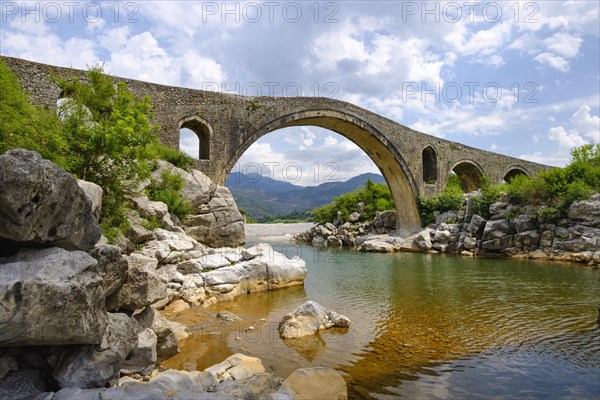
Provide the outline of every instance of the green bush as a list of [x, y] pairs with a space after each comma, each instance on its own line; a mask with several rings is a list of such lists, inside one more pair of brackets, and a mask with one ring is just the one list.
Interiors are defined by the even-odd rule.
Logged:
[[176, 149], [171, 148], [158, 143], [152, 143], [146, 146], [145, 153], [147, 158], [157, 160], [159, 159], [164, 160], [182, 169], [187, 170], [196, 164], [196, 160], [192, 157]]
[[150, 200], [163, 202], [167, 205], [170, 212], [183, 219], [191, 213], [192, 209], [190, 202], [180, 193], [184, 186], [184, 180], [180, 175], [174, 174], [168, 171], [163, 171], [161, 181], [153, 183], [147, 188], [147, 195]]
[[573, 149], [571, 153], [571, 163], [563, 168], [553, 168], [533, 177], [517, 176], [504, 186], [511, 204], [520, 204], [543, 205], [550, 207], [545, 212], [547, 217], [555, 218], [559, 215], [565, 216], [570, 205], [576, 201], [587, 199], [595, 192], [600, 192], [600, 144], [589, 144]]
[[358, 212], [358, 203], [363, 203], [363, 207], [362, 216], [367, 219], [373, 219], [378, 211], [394, 210], [394, 204], [392, 196], [388, 186], [381, 183], [377, 183], [367, 180], [364, 187], [349, 193], [344, 194], [334, 199], [333, 202], [313, 210], [314, 220], [319, 223], [333, 222], [337, 217], [338, 210], [341, 214], [341, 218], [343, 222], [347, 221], [350, 214], [354, 212]]
[[488, 220], [491, 216], [489, 210], [491, 205], [498, 201], [503, 188], [502, 185], [496, 185], [492, 184], [489, 176], [484, 175], [481, 180], [480, 195], [474, 198], [473, 200], [477, 206], [477, 213]]
[[100, 223], [103, 232], [110, 240], [129, 229], [126, 219], [127, 209], [126, 196], [144, 179], [148, 177], [151, 165], [149, 156], [146, 152], [147, 147], [158, 142], [156, 134], [158, 127], [150, 122], [153, 116], [149, 98], [136, 99], [124, 82], [115, 83], [112, 77], [104, 75], [100, 66], [89, 69], [85, 83], [77, 78], [70, 79], [52, 78], [61, 90], [65, 99], [59, 106], [56, 113], [52, 110], [46, 110], [32, 105], [11, 70], [0, 59], [0, 153], [16, 147], [35, 151], [77, 177], [99, 184], [104, 190], [102, 213]]
[[32, 105], [22, 88], [18, 79], [4, 62], [0, 59], [0, 154], [14, 148], [22, 148], [38, 152], [42, 157], [50, 160], [68, 170], [68, 158], [67, 151], [69, 143], [63, 135], [61, 122], [55, 112], [38, 107]]
[[425, 225], [436, 222], [435, 221], [434, 211], [444, 212], [452, 210], [458, 210], [464, 202], [464, 195], [458, 175], [450, 174], [445, 188], [441, 195], [429, 196], [419, 196], [417, 202], [422, 221]]

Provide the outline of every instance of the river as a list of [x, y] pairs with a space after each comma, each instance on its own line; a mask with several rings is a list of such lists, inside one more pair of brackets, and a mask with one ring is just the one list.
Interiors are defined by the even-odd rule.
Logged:
[[[597, 323], [600, 290], [598, 270], [576, 265], [410, 253], [375, 254], [344, 250], [320, 249], [296, 244], [272, 243], [275, 249], [289, 256], [300, 255], [307, 263], [308, 275], [304, 286], [241, 296], [234, 301], [218, 304], [207, 310], [190, 310], [181, 317], [194, 334], [181, 343], [181, 354], [162, 363], [165, 367], [202, 370], [239, 351], [261, 358], [266, 368], [284, 378], [297, 368], [321, 365], [338, 369], [347, 381], [350, 398], [408, 399], [540, 399], [559, 398], [596, 399], [600, 397], [600, 330]], [[285, 342], [277, 335], [277, 325], [282, 316], [309, 299], [352, 319], [351, 328], [325, 331], [317, 336]], [[216, 323], [208, 316], [219, 310], [228, 310], [244, 318], [242, 323]], [[244, 330], [251, 325], [255, 330]]]

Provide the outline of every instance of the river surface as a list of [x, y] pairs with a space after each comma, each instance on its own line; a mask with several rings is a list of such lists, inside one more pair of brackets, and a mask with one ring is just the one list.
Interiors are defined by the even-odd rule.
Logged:
[[[239, 351], [261, 359], [266, 368], [284, 378], [297, 368], [321, 365], [337, 369], [347, 381], [350, 398], [397, 399], [600, 399], [600, 331], [597, 321], [600, 298], [599, 272], [580, 265], [558, 264], [511, 260], [474, 258], [414, 253], [375, 254], [344, 250], [319, 249], [295, 244], [273, 243], [275, 249], [289, 256], [299, 255], [307, 262], [308, 274], [304, 286], [241, 296], [234, 301], [218, 304], [207, 310], [188, 310], [177, 318], [191, 327], [192, 336], [182, 342], [180, 355], [161, 363], [165, 367], [202, 370]], [[278, 336], [277, 326], [282, 316], [309, 299], [350, 318], [352, 322], [350, 329], [332, 329], [308, 338], [282, 341]], [[242, 322], [228, 323], [216, 322], [213, 316], [217, 310], [228, 310], [244, 318]]]

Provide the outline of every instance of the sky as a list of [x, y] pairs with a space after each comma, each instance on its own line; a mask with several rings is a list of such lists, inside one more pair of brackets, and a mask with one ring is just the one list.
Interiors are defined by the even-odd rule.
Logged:
[[[322, 96], [348, 101], [422, 132], [475, 147], [560, 167], [568, 163], [570, 148], [600, 141], [600, 1], [585, 1], [283, 1], [122, 1], [0, 1], [0, 54], [44, 63], [84, 69], [99, 63], [112, 75], [177, 86], [249, 95]], [[332, 180], [344, 180], [364, 172], [378, 172], [377, 168], [360, 148], [334, 132], [309, 126], [278, 130], [259, 139], [241, 158], [234, 171], [267, 175], [301, 185], [313, 185]], [[183, 150], [194, 151], [193, 135], [182, 134]]]

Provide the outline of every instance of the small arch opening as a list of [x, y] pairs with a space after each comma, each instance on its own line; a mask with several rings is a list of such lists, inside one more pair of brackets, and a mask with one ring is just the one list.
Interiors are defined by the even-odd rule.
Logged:
[[422, 152], [423, 181], [428, 184], [432, 184], [436, 183], [438, 179], [437, 156], [435, 151], [432, 146], [427, 146]]
[[207, 123], [196, 116], [192, 116], [183, 119], [179, 125], [179, 149], [193, 157], [200, 160], [210, 160], [210, 144], [211, 128]]
[[513, 168], [506, 173], [503, 179], [504, 184], [505, 183], [510, 183], [515, 177], [520, 176], [529, 176], [526, 172], [522, 170], [517, 168]]
[[454, 166], [452, 170], [459, 178], [461, 182], [461, 187], [465, 193], [469, 193], [478, 190], [481, 186], [481, 181], [483, 177], [483, 173], [479, 167], [473, 163], [467, 161], [463, 161]]

